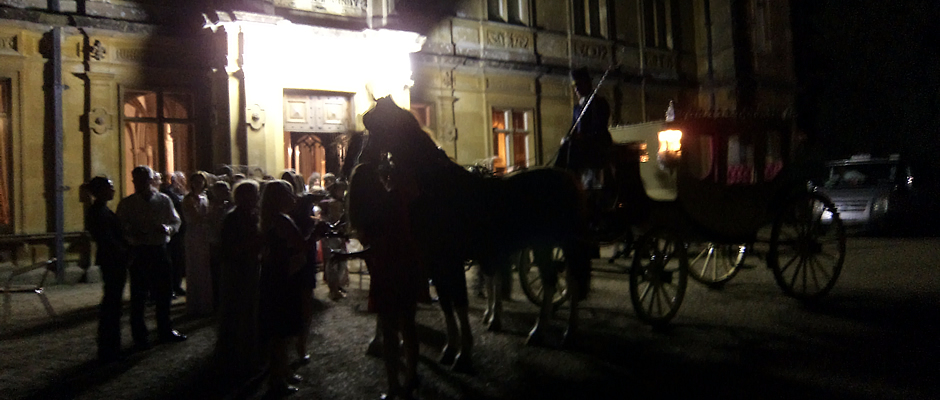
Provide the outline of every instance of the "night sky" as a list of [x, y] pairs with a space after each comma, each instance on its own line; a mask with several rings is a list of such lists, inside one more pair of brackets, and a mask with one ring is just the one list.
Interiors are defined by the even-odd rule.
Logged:
[[877, 155], [899, 153], [940, 166], [937, 154], [940, 150], [940, 21], [940, 0], [872, 0], [854, 1], [832, 0], [794, 0], [792, 4], [795, 63], [800, 89], [797, 108], [801, 127], [828, 156], [840, 157], [862, 152]]

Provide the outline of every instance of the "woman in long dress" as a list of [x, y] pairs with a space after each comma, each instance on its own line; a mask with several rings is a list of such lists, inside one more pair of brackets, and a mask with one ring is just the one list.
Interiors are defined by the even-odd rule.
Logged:
[[265, 245], [262, 255], [259, 320], [261, 335], [270, 345], [269, 389], [273, 395], [283, 395], [296, 392], [297, 388], [289, 384], [298, 382], [301, 378], [290, 373], [287, 360], [287, 345], [291, 338], [299, 336], [304, 326], [302, 309], [303, 285], [299, 284], [308, 251], [315, 246], [315, 240], [309, 240], [301, 232], [289, 214], [295, 207], [295, 199], [290, 185], [285, 180], [273, 180], [266, 183], [262, 194], [260, 223]]
[[205, 192], [208, 180], [204, 172], [200, 171], [191, 175], [189, 179], [190, 191], [183, 199], [183, 216], [186, 221], [187, 227], [184, 238], [186, 257], [186, 295], [187, 313], [195, 315], [205, 315], [213, 312], [213, 292], [210, 262], [210, 254], [209, 241], [212, 229], [209, 219], [209, 206], [207, 197]]
[[[343, 237], [333, 236], [322, 239], [321, 244], [323, 248], [324, 268], [323, 278], [329, 289], [329, 299], [338, 300], [346, 296], [345, 286], [349, 285], [349, 275], [347, 263], [344, 259], [337, 262], [331, 262], [332, 251], [346, 252], [347, 239]], [[334, 178], [330, 180], [325, 180], [329, 197], [320, 202], [322, 220], [334, 226], [342, 223], [344, 216], [346, 183]]]
[[258, 309], [260, 258], [263, 240], [259, 230], [259, 184], [252, 180], [245, 180], [235, 185], [234, 198], [236, 207], [225, 215], [222, 225], [220, 243], [221, 271], [218, 339], [216, 343], [216, 353], [221, 366], [238, 378], [255, 373], [260, 366], [258, 332]]

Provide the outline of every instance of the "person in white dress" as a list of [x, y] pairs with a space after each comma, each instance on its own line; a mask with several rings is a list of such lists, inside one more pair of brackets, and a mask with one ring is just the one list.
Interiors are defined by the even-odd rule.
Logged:
[[209, 220], [209, 207], [206, 189], [208, 181], [207, 176], [204, 172], [200, 171], [189, 176], [190, 192], [183, 198], [183, 212], [187, 227], [184, 238], [185, 244], [187, 274], [186, 272], [187, 313], [195, 315], [206, 315], [213, 312], [213, 289], [210, 262], [210, 255], [209, 240], [213, 229]]

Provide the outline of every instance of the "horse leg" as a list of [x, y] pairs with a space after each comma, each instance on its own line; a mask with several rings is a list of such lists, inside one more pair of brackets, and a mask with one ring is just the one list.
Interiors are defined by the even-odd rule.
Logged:
[[439, 290], [439, 303], [441, 307], [445, 322], [447, 342], [444, 347], [439, 362], [445, 365], [452, 365], [458, 353], [458, 341], [459, 331], [456, 319], [454, 313], [454, 307], [451, 299], [444, 295]]
[[497, 273], [487, 279], [491, 282], [488, 286], [488, 297], [487, 301], [488, 307], [488, 311], [490, 311], [489, 319], [487, 327], [490, 332], [497, 332], [501, 330], [501, 321], [503, 308], [502, 299], [502, 286], [504, 283], [502, 274]]
[[473, 373], [472, 359], [473, 347], [474, 342], [469, 319], [469, 309], [468, 305], [463, 304], [454, 306], [460, 326], [460, 350], [455, 359], [452, 369], [457, 372], [466, 373]]
[[544, 344], [544, 331], [543, 324], [548, 324], [551, 319], [554, 309], [553, 302], [553, 298], [557, 289], [557, 269], [552, 263], [551, 248], [546, 248], [538, 247], [534, 249], [534, 260], [538, 269], [543, 287], [543, 294], [539, 316], [526, 341], [526, 345], [540, 345]]
[[571, 293], [570, 300], [568, 324], [563, 337], [563, 346], [568, 347], [572, 345], [576, 340], [576, 336], [579, 324], [578, 307], [579, 302], [582, 297], [581, 290], [577, 282], [576, 283], [569, 273], [566, 279], [568, 289]]
[[579, 243], [568, 247], [569, 261], [569, 269], [566, 278], [567, 286], [570, 293], [570, 310], [567, 329], [564, 334], [563, 341], [563, 346], [570, 346], [575, 342], [579, 324], [578, 306], [580, 301], [585, 298], [590, 285], [591, 265], [591, 256], [589, 255], [592, 249], [583, 244]]
[[369, 343], [366, 354], [371, 356], [380, 357], [382, 356], [383, 346], [382, 323], [380, 318], [376, 318], [376, 327], [375, 334]]
[[494, 277], [485, 275], [483, 277], [484, 283], [484, 287], [486, 298], [486, 305], [485, 310], [483, 316], [483, 324], [489, 325], [492, 321], [493, 317], [493, 313], [495, 305], [494, 300]]

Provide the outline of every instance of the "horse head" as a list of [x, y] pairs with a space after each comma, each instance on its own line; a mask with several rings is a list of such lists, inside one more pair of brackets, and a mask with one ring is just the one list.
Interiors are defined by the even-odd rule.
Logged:
[[368, 131], [369, 136], [360, 156], [360, 162], [374, 162], [380, 160], [385, 153], [392, 154], [396, 162], [412, 163], [423, 159], [432, 154], [437, 155], [440, 151], [435, 143], [421, 127], [417, 120], [410, 111], [401, 108], [388, 96], [376, 100], [375, 106], [363, 115], [363, 123]]

